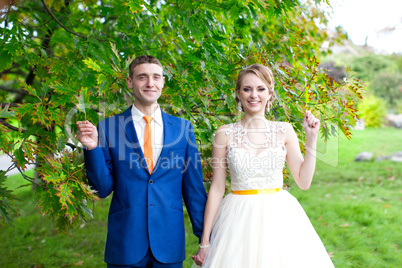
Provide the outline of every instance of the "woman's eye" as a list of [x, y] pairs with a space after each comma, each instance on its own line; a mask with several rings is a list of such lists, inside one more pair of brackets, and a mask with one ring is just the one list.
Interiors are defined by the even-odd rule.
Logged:
[[243, 91], [247, 92], [250, 91], [250, 88], [243, 88]]
[[265, 90], [265, 88], [259, 88], [259, 89], [257, 90], [261, 92]]

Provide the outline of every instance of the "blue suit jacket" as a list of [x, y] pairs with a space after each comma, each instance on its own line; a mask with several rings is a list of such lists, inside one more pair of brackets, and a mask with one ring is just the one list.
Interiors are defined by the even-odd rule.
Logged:
[[99, 196], [103, 198], [114, 192], [109, 212], [108, 225], [108, 232], [105, 253], [105, 262], [113, 264], [127, 265], [139, 262], [145, 255], [149, 247], [157, 260], [164, 263], [182, 262], [185, 258], [185, 233], [183, 215], [183, 198], [191, 220], [194, 234], [200, 238], [202, 233], [204, 209], [207, 197], [202, 178], [202, 170], [192, 125], [189, 121], [168, 115], [162, 111], [162, 116], [164, 127], [164, 146], [151, 176], [146, 166], [143, 153], [138, 141], [131, 114], [131, 108], [120, 114], [106, 119], [98, 123], [99, 146], [92, 150], [85, 150], [85, 160], [88, 178], [91, 185], [97, 192]]

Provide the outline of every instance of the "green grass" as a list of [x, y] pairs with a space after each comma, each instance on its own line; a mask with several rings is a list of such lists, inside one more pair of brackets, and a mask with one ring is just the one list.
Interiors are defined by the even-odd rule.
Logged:
[[402, 170], [402, 163], [388, 161], [373, 162], [353, 162], [355, 156], [362, 151], [371, 151], [376, 157], [391, 154], [397, 151], [402, 151], [401, 130], [390, 128], [368, 129], [364, 131], [355, 131], [351, 142], [342, 137], [336, 142], [332, 142], [328, 151], [338, 150], [339, 162], [336, 166], [317, 160], [317, 168], [312, 186], [309, 191], [303, 191], [294, 186], [290, 192], [296, 197], [305, 209], [328, 251], [333, 254], [333, 261], [336, 267], [400, 267], [402, 260], [402, 255], [400, 251], [402, 244], [402, 236], [400, 229], [402, 222], [401, 216]]
[[[71, 267], [75, 266], [94, 267], [104, 267], [102, 259], [107, 225], [107, 214], [109, 199], [100, 201], [96, 208], [94, 219], [81, 226], [81, 228], [75, 231], [72, 236], [64, 235], [59, 235], [55, 230], [55, 226], [49, 217], [40, 215], [35, 194], [30, 187], [16, 188], [24, 182], [21, 176], [15, 175], [9, 177], [7, 182], [10, 189], [16, 189], [15, 192], [19, 200], [17, 203], [21, 215], [14, 219], [14, 227], [6, 226], [0, 232], [0, 267]], [[33, 175], [33, 171], [29, 171], [29, 176]]]
[[[389, 128], [354, 131], [352, 141], [343, 138], [335, 139], [325, 146], [321, 142], [319, 149], [323, 154], [318, 157], [316, 173], [312, 186], [309, 191], [302, 191], [291, 181], [291, 192], [301, 203], [332, 258], [336, 267], [370, 267], [374, 268], [389, 267], [399, 267], [402, 262], [401, 246], [402, 242], [401, 224], [402, 164], [389, 161], [375, 162], [353, 162], [355, 156], [362, 151], [371, 151], [377, 156], [389, 154], [402, 150], [401, 130]], [[7, 226], [0, 230], [0, 267], [107, 267], [103, 262], [103, 253], [107, 227], [107, 215], [110, 198], [101, 201], [95, 205], [95, 217], [69, 236], [57, 234], [51, 220], [46, 216], [42, 217], [38, 211], [35, 193], [28, 187], [16, 189], [22, 182], [21, 176], [11, 176], [7, 182], [8, 188], [15, 189], [20, 201], [17, 202], [21, 216], [14, 218], [14, 228]], [[183, 267], [190, 267], [192, 262], [191, 257], [197, 250], [198, 240], [192, 233], [188, 217], [184, 217], [186, 221], [187, 257]]]

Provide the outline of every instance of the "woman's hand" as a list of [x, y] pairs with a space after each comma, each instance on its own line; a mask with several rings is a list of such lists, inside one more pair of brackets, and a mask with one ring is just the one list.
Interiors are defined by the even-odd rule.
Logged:
[[192, 256], [192, 258], [196, 264], [200, 266], [202, 265], [206, 254], [207, 254], [209, 247], [205, 247], [207, 248], [199, 248], [195, 256]]
[[316, 118], [312, 114], [310, 111], [306, 111], [304, 115], [303, 126], [307, 137], [315, 138], [317, 136], [320, 124], [320, 121]]

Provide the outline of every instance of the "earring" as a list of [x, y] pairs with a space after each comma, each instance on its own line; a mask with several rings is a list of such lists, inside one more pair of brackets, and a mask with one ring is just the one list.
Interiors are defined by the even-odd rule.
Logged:
[[242, 108], [241, 103], [239, 100], [237, 103], [237, 110], [240, 112], [242, 112]]
[[266, 107], [266, 112], [269, 113], [270, 111], [270, 106], [271, 106], [269, 101], [268, 100]]

